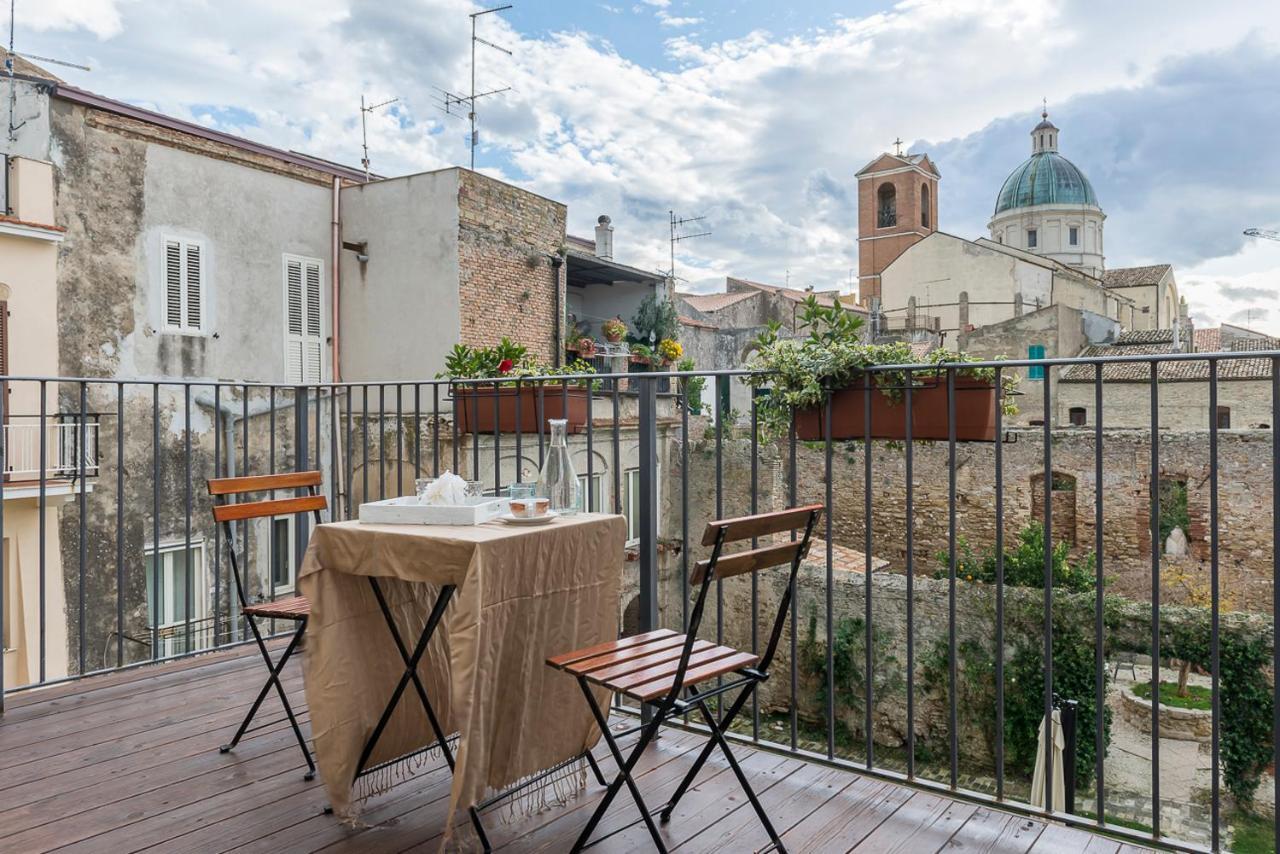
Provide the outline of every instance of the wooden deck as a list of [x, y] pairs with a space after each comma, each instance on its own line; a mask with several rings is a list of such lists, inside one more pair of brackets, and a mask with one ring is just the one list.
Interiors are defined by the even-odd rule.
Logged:
[[[247, 737], [234, 754], [220, 755], [216, 747], [229, 736], [266, 674], [255, 650], [247, 649], [118, 673], [10, 697], [0, 728], [0, 850], [80, 852], [389, 852], [438, 850], [450, 781], [443, 769], [423, 774], [372, 801], [363, 818], [372, 827], [352, 831], [321, 811], [326, 800], [319, 782], [304, 783], [302, 759], [274, 696], [259, 721], [282, 720]], [[890, 852], [977, 851], [1118, 854], [1142, 850], [1115, 841], [782, 756], [741, 748], [738, 757], [791, 852]], [[716, 753], [696, 786], [686, 795], [664, 831], [671, 849], [682, 852], [739, 852], [757, 850], [769, 841], [726, 766]], [[603, 790], [593, 782], [586, 793], [566, 807], [504, 825], [501, 804], [485, 814], [493, 846], [506, 852], [567, 851]], [[671, 730], [646, 753], [637, 770], [637, 782], [655, 807], [674, 788], [702, 741], [695, 735]], [[611, 834], [591, 851], [620, 852], [653, 850], [631, 799], [622, 793], [596, 835]], [[307, 715], [299, 668], [291, 663], [285, 683], [305, 725]]]

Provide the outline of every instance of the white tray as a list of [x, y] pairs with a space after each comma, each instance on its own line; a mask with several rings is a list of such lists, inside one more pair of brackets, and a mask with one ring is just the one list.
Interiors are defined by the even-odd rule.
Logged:
[[358, 517], [360, 522], [382, 524], [477, 525], [491, 520], [508, 511], [507, 499], [488, 497], [475, 498], [463, 505], [420, 505], [414, 495], [360, 504]]

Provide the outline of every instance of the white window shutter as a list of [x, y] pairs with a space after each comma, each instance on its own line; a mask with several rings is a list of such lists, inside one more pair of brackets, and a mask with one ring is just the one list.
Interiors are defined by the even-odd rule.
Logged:
[[195, 243], [187, 243], [185, 247], [185, 263], [184, 280], [186, 288], [186, 327], [191, 330], [202, 330], [202, 278], [203, 270], [200, 245]]
[[291, 383], [299, 383], [303, 381], [304, 299], [302, 261], [295, 259], [286, 259], [285, 293], [286, 313], [285, 359], [286, 380]]
[[164, 260], [165, 282], [165, 324], [170, 327], [181, 328], [183, 317], [182, 303], [183, 289], [182, 262], [182, 245], [180, 241], [166, 239]]
[[321, 285], [320, 264], [316, 262], [308, 262], [304, 265], [305, 281], [306, 321], [303, 348], [304, 367], [303, 382], [310, 383], [319, 383], [321, 379], [321, 369], [323, 354], [323, 342], [321, 334]]

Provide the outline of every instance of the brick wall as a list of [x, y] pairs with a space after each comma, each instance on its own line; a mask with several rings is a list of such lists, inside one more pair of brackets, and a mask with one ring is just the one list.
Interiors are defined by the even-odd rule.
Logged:
[[463, 343], [475, 346], [492, 346], [505, 336], [528, 347], [537, 356], [551, 363], [559, 349], [556, 339], [556, 314], [563, 316], [565, 277], [564, 266], [555, 267], [550, 257], [557, 254], [565, 241], [566, 206], [467, 170], [461, 170], [459, 190], [460, 336]]

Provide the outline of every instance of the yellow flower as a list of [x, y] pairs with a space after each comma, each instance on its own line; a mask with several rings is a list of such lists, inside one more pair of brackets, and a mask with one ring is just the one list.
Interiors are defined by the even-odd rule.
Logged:
[[683, 349], [680, 343], [671, 339], [662, 339], [659, 343], [657, 349], [659, 355], [666, 361], [673, 362], [679, 359], [683, 356]]

